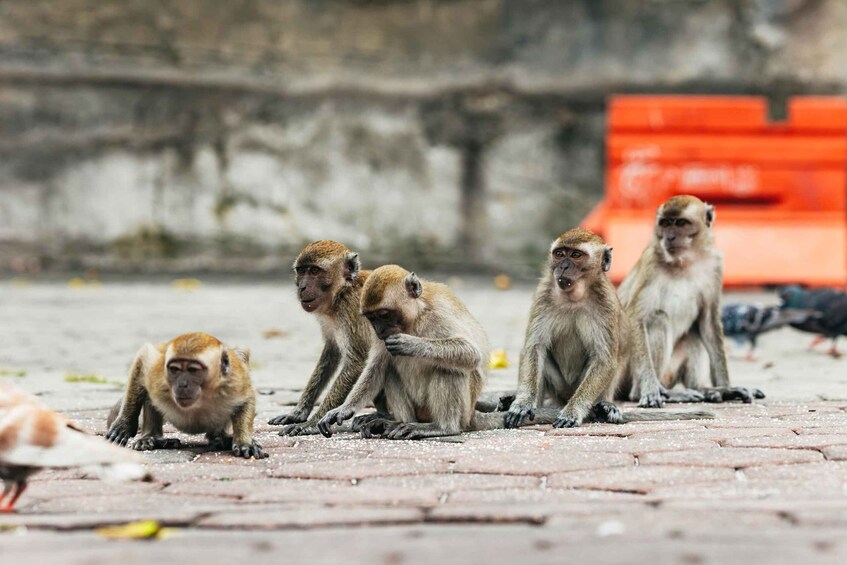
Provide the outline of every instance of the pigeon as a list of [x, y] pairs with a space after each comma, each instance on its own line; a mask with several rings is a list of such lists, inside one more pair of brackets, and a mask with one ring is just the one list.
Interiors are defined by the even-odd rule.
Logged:
[[725, 336], [734, 338], [739, 345], [746, 340], [750, 345], [750, 349], [746, 357], [747, 360], [754, 360], [754, 352], [757, 345], [757, 339], [760, 334], [794, 323], [802, 323], [820, 316], [814, 309], [784, 308], [777, 306], [767, 306], [759, 304], [727, 304], [722, 307], [721, 319]]
[[69, 420], [48, 408], [32, 395], [4, 383], [0, 383], [0, 477], [4, 485], [0, 498], [0, 512], [10, 512], [21, 495], [25, 491], [29, 477], [43, 468], [87, 467], [104, 477], [122, 480], [149, 480], [149, 475], [139, 461], [139, 455], [105, 442], [100, 438], [86, 433]]
[[832, 339], [832, 345], [828, 353], [834, 357], [840, 356], [837, 346], [838, 337], [847, 333], [847, 293], [828, 288], [808, 289], [795, 285], [780, 288], [778, 293], [781, 300], [783, 309], [812, 309], [820, 313], [819, 317], [810, 318], [802, 322], [792, 323], [791, 326], [802, 331], [819, 334], [810, 345], [810, 350], [827, 339]]

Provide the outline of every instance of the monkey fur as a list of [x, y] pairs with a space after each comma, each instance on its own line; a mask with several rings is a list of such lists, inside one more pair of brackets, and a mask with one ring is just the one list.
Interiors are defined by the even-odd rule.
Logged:
[[[365, 366], [372, 342], [377, 341], [371, 325], [360, 313], [361, 290], [370, 273], [361, 269], [359, 256], [342, 244], [331, 240], [320, 240], [307, 245], [298, 256], [293, 265], [298, 296], [302, 309], [318, 317], [324, 342], [322, 353], [293, 412], [271, 418], [268, 424], [285, 426], [279, 434], [292, 436], [317, 432], [316, 424], [326, 412], [341, 405], [353, 387]], [[315, 413], [309, 416], [318, 398], [334, 376], [334, 380]], [[380, 412], [385, 412], [380, 397], [375, 400]], [[355, 422], [355, 427], [371, 417], [364, 417]]]
[[[563, 234], [553, 242], [547, 264], [534, 296], [519, 365], [519, 380], [516, 396], [504, 417], [504, 427], [513, 428], [532, 420], [534, 424], [551, 423], [557, 428], [578, 426], [585, 421], [620, 423], [639, 420], [694, 419], [714, 417], [709, 412], [686, 412], [645, 414], [637, 412], [621, 413], [612, 401], [624, 375], [648, 386], [655, 380], [642, 341], [622, 308], [616, 293], [606, 274], [611, 265], [611, 249], [597, 234], [577, 227]], [[554, 408], [543, 406], [546, 399]]]
[[135, 450], [148, 450], [178, 447], [179, 439], [163, 437], [163, 422], [169, 422], [182, 432], [192, 434], [205, 433], [211, 449], [232, 451], [233, 455], [246, 458], [264, 458], [268, 456], [253, 439], [253, 423], [256, 411], [256, 396], [250, 378], [249, 351], [242, 348], [228, 348], [216, 338], [202, 333], [189, 333], [157, 346], [147, 344], [141, 348], [133, 362], [124, 398], [115, 405], [107, 421], [107, 440], [125, 446], [137, 434], [142, 411], [141, 436], [130, 445]]
[[317, 425], [327, 438], [332, 434], [332, 427], [350, 418], [382, 389], [390, 417], [376, 419], [361, 427], [363, 437], [384, 437], [390, 439], [411, 439], [455, 435], [467, 430], [486, 429], [494, 420], [502, 421], [502, 413], [482, 414], [474, 409], [487, 375], [489, 348], [487, 337], [480, 324], [447, 286], [417, 278], [416, 274], [395, 265], [387, 265], [374, 270], [363, 286], [361, 304], [363, 317], [371, 323], [378, 338], [371, 348], [365, 369], [344, 404], [328, 412]]
[[[654, 384], [629, 380], [623, 384], [632, 400], [637, 400], [642, 407], [660, 407], [665, 402], [717, 402], [739, 399], [746, 403], [765, 396], [760, 390], [730, 386], [721, 322], [720, 302], [723, 268], [723, 254], [715, 247], [712, 229], [715, 219], [714, 207], [693, 196], [684, 195], [671, 198], [658, 208], [655, 220], [654, 237], [619, 288], [619, 295], [625, 309], [642, 333], [653, 368]], [[668, 390], [680, 381], [686, 387], [685, 391], [677, 392]]]

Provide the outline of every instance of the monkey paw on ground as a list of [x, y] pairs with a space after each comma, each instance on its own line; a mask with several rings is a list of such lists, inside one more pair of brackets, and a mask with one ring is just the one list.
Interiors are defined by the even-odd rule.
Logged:
[[735, 400], [740, 400], [744, 403], [752, 403], [754, 399], [760, 399], [765, 398], [765, 394], [760, 389], [743, 387], [718, 387], [707, 389], [703, 392], [706, 402], [715, 403], [729, 402]]
[[400, 423], [393, 427], [389, 432], [383, 436], [387, 439], [396, 440], [413, 440], [420, 439], [427, 437], [417, 425], [412, 423]]
[[552, 423], [553, 428], [570, 428], [579, 427], [582, 421], [571, 416], [565, 415], [559, 415], [556, 420]]
[[319, 431], [317, 427], [313, 425], [295, 424], [291, 424], [285, 426], [279, 433], [278, 435], [291, 437], [305, 435], [315, 435], [319, 433]]
[[340, 424], [349, 419], [354, 415], [355, 411], [347, 408], [340, 407], [329, 411], [324, 416], [318, 423], [317, 426], [321, 434], [328, 438], [332, 436], [332, 426], [336, 424]]
[[143, 437], [133, 442], [132, 449], [139, 451], [149, 451], [161, 449], [178, 449], [181, 445], [180, 439], [176, 438], [148, 437]]
[[367, 425], [372, 421], [385, 419], [387, 415], [377, 412], [366, 414], [357, 416], [352, 420], [351, 425], [351, 430], [354, 432], [360, 432], [363, 426]]
[[661, 388], [655, 391], [642, 393], [638, 402], [638, 406], [641, 408], [662, 408], [667, 396], [667, 390]]
[[271, 418], [267, 423], [271, 425], [286, 425], [302, 423], [306, 421], [308, 417], [308, 413], [305, 414], [301, 411], [295, 411], [289, 414], [284, 414]]
[[369, 421], [362, 422], [359, 428], [360, 436], [365, 439], [378, 438], [384, 437], [388, 433], [396, 427], [398, 423], [388, 418], [380, 416], [367, 420]]
[[588, 421], [593, 422], [618, 424], [623, 423], [623, 417], [619, 408], [612, 403], [605, 401], [600, 401], [593, 406], [589, 415]]
[[119, 420], [114, 423], [105, 436], [108, 441], [125, 447], [133, 437], [137, 434], [138, 426], [123, 422]]
[[250, 444], [233, 444], [232, 449], [232, 454], [237, 457], [261, 459], [269, 457], [269, 454], [263, 451], [262, 446], [253, 440]]
[[387, 350], [391, 355], [408, 356], [414, 356], [418, 353], [417, 348], [417, 342], [419, 338], [406, 334], [395, 334], [386, 338], [384, 342]]
[[535, 419], [535, 413], [533, 405], [529, 404], [516, 404], [513, 402], [510, 407], [508, 412], [504, 416], [504, 425], [506, 429], [516, 428], [523, 424], [527, 420], [531, 421]]

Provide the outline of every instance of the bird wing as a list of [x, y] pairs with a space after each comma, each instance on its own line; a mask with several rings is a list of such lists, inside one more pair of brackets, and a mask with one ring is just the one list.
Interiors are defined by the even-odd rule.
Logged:
[[59, 414], [48, 409], [25, 393], [17, 395], [18, 403], [13, 405], [10, 400], [17, 391], [8, 392], [4, 389], [0, 394], [0, 463], [36, 467], [71, 467], [138, 462], [138, 456], [132, 452], [109, 443], [102, 439], [81, 431], [71, 422]]

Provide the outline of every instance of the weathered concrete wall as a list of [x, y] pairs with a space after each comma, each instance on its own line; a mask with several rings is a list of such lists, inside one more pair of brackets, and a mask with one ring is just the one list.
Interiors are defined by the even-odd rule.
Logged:
[[285, 266], [292, 251], [311, 239], [333, 237], [361, 250], [368, 263], [390, 260], [447, 267], [472, 263], [514, 270], [534, 269], [547, 241], [579, 220], [601, 196], [605, 97], [612, 92], [695, 92], [766, 93], [777, 101], [794, 93], [843, 91], [847, 78], [847, 3], [840, 0], [453, 0], [275, 0], [151, 2], [147, 0], [1, 0], [0, 5], [0, 269], [95, 265], [112, 268], [263, 269]]

